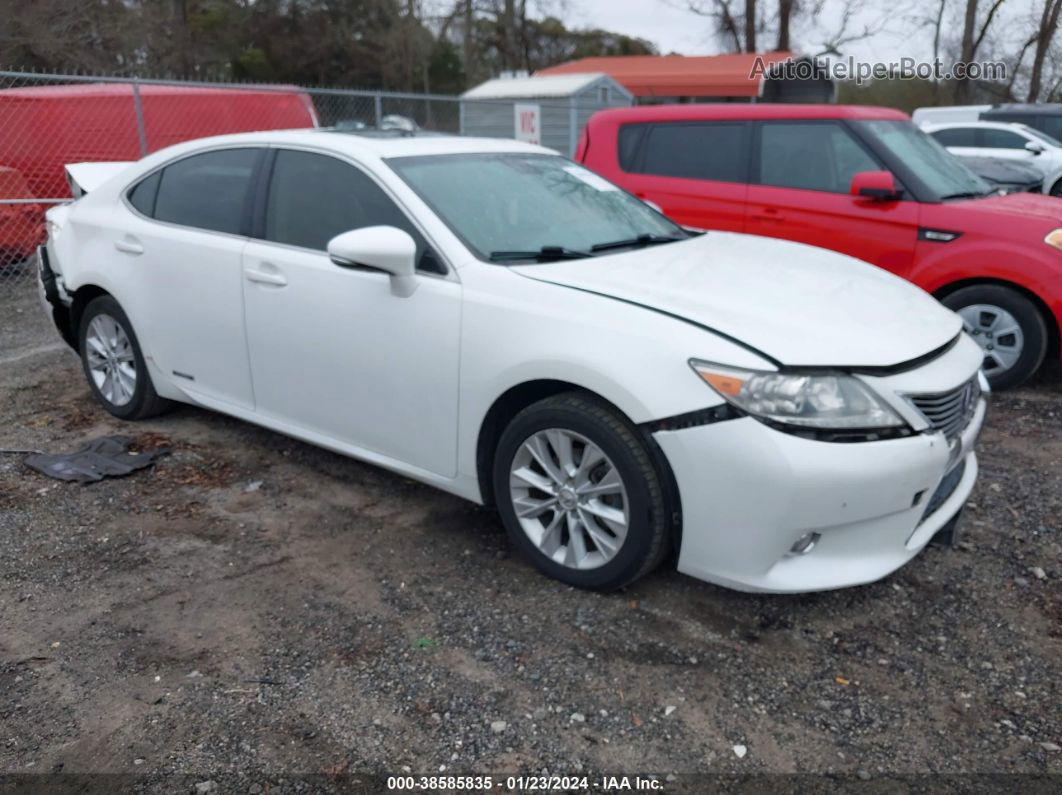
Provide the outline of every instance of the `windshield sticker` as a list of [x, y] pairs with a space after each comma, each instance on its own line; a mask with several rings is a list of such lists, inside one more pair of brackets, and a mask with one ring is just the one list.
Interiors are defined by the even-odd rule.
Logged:
[[592, 172], [576, 166], [566, 166], [563, 170], [585, 184], [599, 191], [617, 191], [618, 187], [601, 178]]

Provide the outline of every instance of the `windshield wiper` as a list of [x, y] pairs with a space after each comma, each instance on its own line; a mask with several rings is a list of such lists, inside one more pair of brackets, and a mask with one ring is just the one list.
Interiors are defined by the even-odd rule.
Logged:
[[636, 247], [640, 247], [675, 242], [686, 238], [680, 237], [646, 234], [642, 234], [633, 238], [614, 241], [596, 244], [591, 246], [590, 252], [598, 252], [621, 248]]
[[488, 257], [492, 261], [528, 260], [540, 262], [585, 258], [593, 256], [589, 253], [558, 246], [551, 246], [547, 245], [536, 251], [503, 250], [491, 252]]
[[959, 192], [942, 196], [941, 200], [984, 197], [992, 194], [992, 191], [987, 192], [975, 191], [967, 191], [965, 192]]

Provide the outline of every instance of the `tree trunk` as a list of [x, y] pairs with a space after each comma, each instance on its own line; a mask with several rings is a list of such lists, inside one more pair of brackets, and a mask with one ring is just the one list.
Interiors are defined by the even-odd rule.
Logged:
[[793, 0], [779, 0], [778, 7], [778, 35], [776, 49], [778, 51], [789, 51], [790, 47], [790, 25], [793, 8]]
[[[968, 63], [973, 60], [974, 50], [974, 35], [978, 5], [978, 0], [966, 0], [966, 5], [960, 55], [960, 60]], [[966, 77], [957, 82], [955, 89], [955, 97], [957, 103], [967, 100], [970, 94], [970, 82]]]
[[745, 51], [751, 53], [756, 52], [757, 43], [756, 40], [757, 33], [756, 28], [756, 0], [745, 0]]
[[1045, 0], [1040, 26], [1038, 31], [1027, 99], [1029, 103], [1038, 101], [1042, 83], [1044, 62], [1058, 26], [1060, 8], [1062, 0]]

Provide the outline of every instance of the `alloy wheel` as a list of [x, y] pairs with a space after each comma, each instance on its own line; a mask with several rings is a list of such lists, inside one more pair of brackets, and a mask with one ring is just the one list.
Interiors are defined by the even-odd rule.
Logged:
[[629, 526], [629, 504], [626, 487], [615, 464], [596, 444], [584, 436], [566, 429], [550, 428], [535, 433], [524, 441], [518, 449], [510, 466], [510, 497], [517, 520], [528, 537], [542, 553], [560, 565], [581, 570], [597, 568], [610, 561], [622, 548]]
[[123, 406], [130, 402], [136, 392], [137, 376], [135, 358], [131, 341], [122, 326], [110, 315], [101, 313], [91, 319], [85, 338], [87, 362], [90, 374], [101, 395], [114, 406]]

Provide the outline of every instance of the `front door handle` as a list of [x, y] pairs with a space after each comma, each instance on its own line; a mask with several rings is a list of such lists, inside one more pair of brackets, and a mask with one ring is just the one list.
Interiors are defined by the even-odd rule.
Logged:
[[136, 240], [130, 237], [114, 240], [114, 246], [118, 251], [134, 255], [141, 255], [144, 251], [143, 246]]
[[287, 280], [282, 274], [278, 273], [253, 270], [245, 270], [245, 276], [248, 281], [273, 286], [282, 287], [287, 285]]

